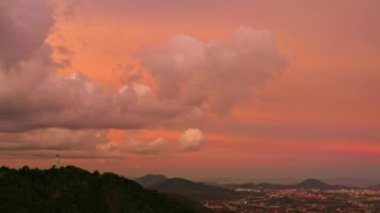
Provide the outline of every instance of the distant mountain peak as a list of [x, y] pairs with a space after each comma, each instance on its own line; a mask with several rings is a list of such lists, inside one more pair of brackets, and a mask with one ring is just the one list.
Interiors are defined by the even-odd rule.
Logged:
[[139, 178], [155, 178], [170, 179], [164, 175], [158, 174], [148, 174]]
[[176, 194], [195, 200], [199, 201], [206, 200], [218, 200], [225, 199], [233, 197], [237, 195], [233, 190], [228, 189], [210, 185], [200, 182], [195, 182], [183, 178], [175, 177], [177, 178], [172, 178], [151, 186], [149, 188], [157, 190], [164, 193], [172, 194]]
[[380, 190], [380, 184], [375, 184], [377, 185], [373, 185], [366, 188], [377, 190]]
[[148, 174], [139, 178], [135, 179], [136, 182], [145, 187], [149, 187], [156, 184], [163, 182], [169, 179], [169, 178], [163, 175], [159, 174]]
[[332, 187], [328, 184], [317, 179], [312, 178], [308, 178], [310, 179], [307, 179], [303, 181], [296, 186], [298, 186], [302, 188], [307, 188], [324, 189]]
[[194, 182], [183, 178], [177, 177], [169, 179], [172, 183], [188, 184], [192, 184], [196, 182]]

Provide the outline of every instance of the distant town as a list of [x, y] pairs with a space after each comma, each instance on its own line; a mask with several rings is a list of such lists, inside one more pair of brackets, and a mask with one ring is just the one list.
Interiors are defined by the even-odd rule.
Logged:
[[257, 213], [284, 213], [288, 212], [307, 213], [316, 212], [367, 213], [371, 213], [380, 212], [380, 185], [369, 186], [364, 188], [351, 187], [342, 185], [331, 185], [316, 179], [308, 179], [293, 185], [264, 183], [258, 184], [251, 183], [243, 184], [221, 184], [194, 182], [180, 178], [168, 178], [162, 175], [148, 175], [134, 180], [147, 188], [155, 189], [161, 192], [177, 194], [199, 202], [215, 212]]
[[245, 188], [243, 189], [237, 188], [236, 191], [242, 192], [243, 197], [236, 199], [204, 202], [203, 204], [207, 207], [217, 212], [261, 213], [272, 212], [322, 212], [340, 212], [344, 213], [353, 212], [361, 212], [365, 213], [376, 212], [380, 212], [380, 190], [370, 189], [330, 189], [326, 190], [316, 189], [261, 189], [254, 188], [250, 189]]

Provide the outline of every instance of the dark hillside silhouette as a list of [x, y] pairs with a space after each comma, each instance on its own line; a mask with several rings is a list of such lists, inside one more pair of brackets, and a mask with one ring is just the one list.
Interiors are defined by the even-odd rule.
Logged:
[[29, 212], [48, 213], [56, 212], [61, 213], [109, 212], [112, 213], [131, 212], [136, 213], [155, 213], [160, 212], [164, 213], [211, 212], [200, 204], [184, 199], [180, 199], [163, 194], [147, 189], [132, 181], [112, 173], [107, 173], [101, 174], [98, 172], [91, 173], [85, 170], [71, 166], [54, 168], [45, 170], [33, 169], [27, 167], [17, 170], [4, 167], [0, 168], [0, 212], [25, 213]]

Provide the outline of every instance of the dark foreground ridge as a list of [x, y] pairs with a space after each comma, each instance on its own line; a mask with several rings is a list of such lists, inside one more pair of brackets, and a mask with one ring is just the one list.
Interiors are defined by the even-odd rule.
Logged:
[[210, 212], [210, 210], [195, 202], [182, 198], [173, 197], [147, 189], [132, 181], [112, 173], [107, 173], [101, 174], [97, 172], [91, 173], [85, 170], [71, 166], [54, 168], [45, 170], [24, 168], [17, 170], [4, 167], [0, 167], [0, 211], [5, 213], [10, 212], [19, 213], [37, 212], [41, 213], [48, 212], [66, 213], [105, 212], [116, 213], [127, 212], [140, 213], [161, 212], [165, 213]]

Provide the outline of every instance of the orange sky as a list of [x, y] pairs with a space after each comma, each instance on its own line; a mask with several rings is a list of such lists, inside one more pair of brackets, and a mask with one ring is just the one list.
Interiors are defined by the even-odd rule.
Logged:
[[[147, 1], [129, 1], [113, 0], [109, 2], [84, 0], [73, 4], [68, 13], [58, 15], [52, 31], [46, 41], [52, 46], [54, 59], [70, 61], [70, 65], [56, 69], [62, 77], [75, 72], [82, 72], [92, 80], [100, 83], [105, 90], [120, 87], [124, 82], [119, 80], [125, 75], [142, 74], [140, 81], [148, 85], [155, 91], [159, 90], [158, 83], [143, 58], [146, 50], [152, 47], [164, 46], [176, 35], [187, 35], [206, 43], [212, 40], [227, 40], [232, 31], [243, 26], [272, 33], [278, 53], [286, 60], [286, 64], [275, 77], [256, 87], [254, 93], [235, 104], [231, 110], [220, 115], [205, 111], [196, 119], [183, 122], [182, 118], [168, 124], [148, 125], [132, 129], [124, 128], [106, 127], [99, 130], [105, 132], [105, 140], [114, 141], [107, 144], [119, 150], [115, 159], [91, 158], [65, 158], [62, 162], [76, 164], [91, 169], [108, 170], [131, 176], [138, 176], [147, 173], [162, 173], [174, 176], [182, 176], [198, 179], [228, 180], [275, 179], [294, 179], [310, 176], [325, 178], [346, 177], [369, 178], [380, 178], [380, 173], [374, 171], [380, 161], [380, 75], [379, 71], [380, 39], [379, 21], [380, 2], [373, 0], [304, 1], [300, 0], [212, 1], [185, 1], [163, 0], [160, 4]], [[178, 140], [185, 131], [192, 128], [201, 130], [204, 137], [201, 147], [187, 152], [177, 151]], [[168, 148], [158, 152], [151, 153], [146, 150], [158, 137], [168, 141]], [[21, 166], [26, 161], [10, 158], [3, 161], [10, 165]], [[51, 165], [50, 159], [36, 159], [31, 160], [33, 165]], [[146, 141], [136, 145], [132, 151], [119, 151], [131, 149], [127, 142], [133, 140]]]

